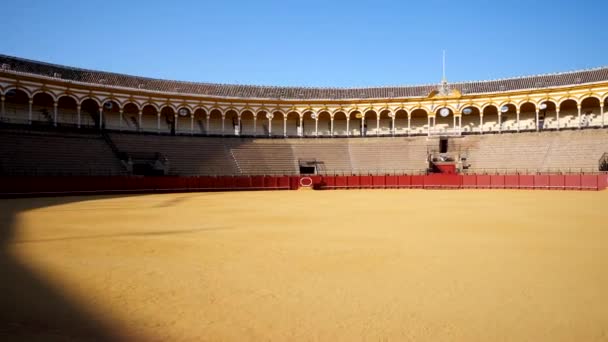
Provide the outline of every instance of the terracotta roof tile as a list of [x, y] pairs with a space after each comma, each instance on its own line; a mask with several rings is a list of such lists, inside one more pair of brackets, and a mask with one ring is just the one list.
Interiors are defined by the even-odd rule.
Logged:
[[[307, 99], [369, 99], [425, 97], [438, 86], [435, 85], [347, 88], [280, 87], [274, 86], [233, 85], [164, 80], [99, 71], [95, 71], [34, 61], [0, 54], [0, 65], [14, 71], [59, 78], [66, 80], [88, 83], [164, 92], [203, 95], [217, 97], [250, 98], [274, 98], [302, 100]], [[608, 81], [608, 67], [553, 74], [484, 81], [463, 82], [450, 84], [451, 88], [458, 89], [464, 94], [477, 94], [550, 87], [561, 86]]]

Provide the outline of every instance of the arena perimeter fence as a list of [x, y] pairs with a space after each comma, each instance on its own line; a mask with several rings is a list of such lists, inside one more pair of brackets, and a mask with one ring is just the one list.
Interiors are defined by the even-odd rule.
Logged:
[[531, 189], [554, 190], [604, 190], [608, 185], [608, 174], [604, 173], [594, 174], [547, 174], [521, 175], [445, 174], [415, 175], [358, 175], [338, 176], [334, 175], [288, 176], [195, 176], [191, 177], [173, 176], [148, 177], [130, 176], [41, 176], [37, 177], [25, 176], [0, 177], [0, 195], [5, 197], [24, 196], [49, 196], [75, 194], [145, 193], [160, 192], [229, 191], [276, 190], [296, 190], [303, 187], [321, 190], [354, 189]]
[[[537, 169], [515, 168], [469, 168], [471, 169], [459, 170], [462, 174], [479, 175], [578, 175], [585, 174], [592, 175], [604, 173], [608, 174], [606, 171], [600, 171], [596, 168], [551, 168]], [[138, 177], [131, 175], [125, 171], [118, 172], [114, 170], [91, 167], [91, 168], [78, 171], [50, 171], [47, 169], [41, 169], [31, 168], [25, 171], [21, 170], [19, 171], [7, 169], [2, 169], [0, 164], [0, 177], [7, 176], [34, 176], [38, 177], [47, 176], [120, 176]], [[417, 169], [367, 169], [325, 169], [316, 171], [316, 175], [327, 176], [348, 176], [369, 175], [380, 176], [391, 175], [395, 176], [402, 175], [428, 175], [428, 171]], [[267, 170], [259, 169], [254, 173], [243, 172], [231, 173], [221, 169], [209, 169], [195, 174], [181, 173], [179, 175], [170, 173], [169, 176], [195, 177], [198, 176], [211, 176], [215, 177], [224, 176], [230, 176], [234, 177], [243, 176], [304, 176], [299, 171], [293, 170]]]

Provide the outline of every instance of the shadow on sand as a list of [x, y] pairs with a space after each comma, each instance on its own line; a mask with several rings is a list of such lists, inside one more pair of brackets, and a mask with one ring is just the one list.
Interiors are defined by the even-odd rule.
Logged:
[[87, 308], [78, 303], [67, 293], [33, 270], [11, 252], [16, 227], [17, 215], [21, 212], [34, 209], [87, 200], [92, 200], [103, 197], [64, 197], [60, 198], [0, 199], [0, 341], [120, 341], [128, 339], [119, 332], [117, 323], [95, 315], [94, 308]]

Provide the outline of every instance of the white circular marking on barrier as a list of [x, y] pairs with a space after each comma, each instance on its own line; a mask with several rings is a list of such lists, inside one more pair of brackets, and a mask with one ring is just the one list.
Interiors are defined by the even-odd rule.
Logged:
[[[304, 187], [308, 187], [312, 186], [313, 182], [313, 180], [309, 177], [303, 177], [301, 178], [300, 179], [300, 186]], [[305, 181], [307, 182], [304, 182]]]

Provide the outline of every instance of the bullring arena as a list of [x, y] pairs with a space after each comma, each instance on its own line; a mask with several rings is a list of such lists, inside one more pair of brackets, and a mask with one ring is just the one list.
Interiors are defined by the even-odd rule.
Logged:
[[608, 241], [606, 204], [608, 199], [608, 116], [604, 111], [608, 96], [608, 68], [500, 80], [404, 87], [356, 88], [311, 88], [226, 85], [169, 81], [68, 67], [0, 55], [0, 194], [0, 337], [4, 340], [77, 340], [208, 341], [279, 340], [481, 341], [496, 340], [557, 341], [604, 341], [608, 339]]

